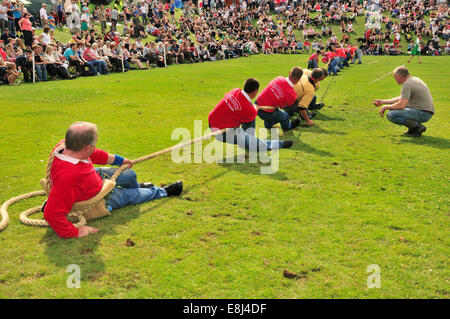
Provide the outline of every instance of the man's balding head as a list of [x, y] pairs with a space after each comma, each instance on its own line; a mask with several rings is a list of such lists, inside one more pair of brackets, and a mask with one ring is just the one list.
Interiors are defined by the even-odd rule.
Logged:
[[76, 122], [71, 124], [69, 128], [66, 133], [65, 140], [66, 149], [71, 150], [76, 152], [82, 150], [85, 146], [90, 145], [95, 146], [97, 138], [97, 127], [95, 124], [88, 122]]
[[407, 79], [410, 75], [408, 70], [407, 68], [403, 66], [398, 66], [400, 67], [395, 68], [393, 73], [395, 81], [399, 84], [403, 84]]

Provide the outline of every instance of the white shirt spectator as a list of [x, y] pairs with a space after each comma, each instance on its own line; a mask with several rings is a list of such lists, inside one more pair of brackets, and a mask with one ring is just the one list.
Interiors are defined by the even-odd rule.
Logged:
[[41, 20], [43, 20], [47, 21], [48, 19], [47, 12], [45, 8], [43, 7], [42, 7], [39, 12]]

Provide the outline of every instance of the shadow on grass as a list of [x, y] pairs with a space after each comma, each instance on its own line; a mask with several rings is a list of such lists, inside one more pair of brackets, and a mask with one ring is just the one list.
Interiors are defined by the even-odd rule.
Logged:
[[293, 149], [303, 152], [307, 153], [316, 154], [323, 157], [333, 157], [335, 156], [331, 153], [330, 153], [327, 151], [317, 149], [305, 143], [303, 143], [299, 138], [294, 144]]
[[[182, 197], [171, 197], [145, 203], [150, 206], [142, 210], [140, 205], [132, 205], [113, 211], [109, 217], [93, 220], [88, 222], [89, 226], [96, 227], [100, 229], [99, 233], [82, 238], [63, 239], [58, 237], [52, 229], [48, 228], [47, 232], [42, 238], [40, 242], [46, 244], [45, 253], [49, 261], [58, 267], [67, 268], [70, 264], [75, 264], [79, 265], [81, 269], [82, 281], [89, 280], [94, 280], [104, 274], [105, 270], [105, 265], [103, 259], [95, 253], [102, 240], [103, 236], [116, 235], [118, 234], [115, 227], [124, 225], [142, 215], [170, 204], [170, 201]], [[192, 186], [184, 187], [182, 195], [187, 194], [202, 185], [225, 175], [228, 171], [223, 171], [210, 178]], [[120, 242], [115, 245], [125, 245], [125, 242]]]
[[[238, 163], [237, 160], [239, 155], [234, 155], [236, 156], [225, 158], [223, 159], [223, 163], [218, 163], [216, 164], [228, 170], [232, 170], [247, 175], [251, 174], [254, 175], [264, 175], [268, 176], [277, 180], [287, 180], [285, 174], [277, 170], [272, 174], [263, 174], [261, 169], [265, 168], [267, 169], [271, 166], [271, 162], [265, 163], [261, 162], [253, 163], [249, 163], [247, 158], [245, 163]], [[277, 154], [281, 157], [280, 153]]]
[[450, 149], [450, 140], [443, 138], [424, 135], [423, 135], [419, 138], [410, 137], [406, 136], [402, 136], [400, 140], [401, 143], [406, 143], [419, 145], [428, 146], [440, 149], [447, 150], [445, 149]]
[[[77, 238], [65, 239], [59, 238], [50, 227], [40, 242], [46, 244], [45, 253], [49, 261], [58, 267], [66, 268], [73, 263], [81, 267], [81, 280], [94, 280], [104, 274], [105, 268], [105, 264], [101, 257], [96, 254], [98, 247], [102, 240], [103, 236], [113, 235], [117, 235], [116, 226], [123, 225], [141, 216], [142, 214], [166, 205], [172, 198], [167, 199], [162, 199], [154, 202], [154, 205], [142, 212], [139, 205], [128, 206], [112, 212], [110, 216], [88, 222], [88, 226], [96, 227], [100, 229], [97, 234], [92, 234], [83, 238]], [[124, 242], [117, 245], [124, 245]]]
[[316, 119], [322, 121], [345, 121], [345, 119], [341, 118], [335, 118], [327, 116], [321, 113], [316, 110], [313, 111], [317, 113]]
[[313, 126], [306, 129], [311, 130], [311, 132], [322, 134], [342, 135], [347, 135], [347, 133], [345, 132], [341, 132], [332, 130], [328, 130], [324, 129], [318, 125], [316, 124]]

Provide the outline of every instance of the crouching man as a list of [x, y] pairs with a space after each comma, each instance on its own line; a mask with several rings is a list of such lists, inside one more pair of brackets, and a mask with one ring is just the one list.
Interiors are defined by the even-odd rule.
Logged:
[[379, 106], [386, 104], [379, 109], [380, 116], [383, 117], [385, 111], [388, 110], [387, 117], [389, 121], [396, 124], [405, 126], [409, 129], [404, 134], [414, 137], [420, 137], [426, 131], [426, 127], [422, 123], [429, 121], [434, 114], [434, 105], [430, 90], [426, 84], [420, 78], [411, 76], [407, 68], [401, 65], [394, 70], [394, 78], [398, 85], [402, 85], [401, 96], [387, 100], [377, 99], [373, 101], [374, 106]]
[[[97, 233], [99, 229], [87, 226], [81, 226], [77, 229], [67, 219], [67, 215], [71, 210], [74, 203], [89, 200], [99, 193], [102, 188], [104, 178], [109, 178], [116, 169], [112, 168], [94, 168], [93, 164], [121, 166], [123, 164], [132, 164], [130, 160], [117, 155], [110, 154], [95, 147], [97, 140], [97, 125], [87, 122], [76, 122], [71, 125], [66, 133], [65, 139], [58, 143], [55, 148], [57, 152], [52, 164], [51, 173], [51, 189], [44, 210], [44, 217], [54, 231], [62, 238], [83, 237], [93, 233]], [[181, 194], [183, 186], [181, 180], [164, 188], [160, 188], [150, 183], [138, 183], [134, 170], [127, 169], [116, 179], [116, 186], [107, 198], [106, 203], [106, 210], [111, 211], [127, 205], [131, 205], [169, 196], [176, 196]], [[61, 145], [64, 141], [65, 148]]]

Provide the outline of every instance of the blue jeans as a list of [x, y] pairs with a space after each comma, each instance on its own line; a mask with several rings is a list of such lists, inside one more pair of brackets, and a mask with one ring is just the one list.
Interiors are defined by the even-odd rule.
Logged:
[[238, 145], [239, 147], [249, 151], [263, 151], [282, 148], [283, 141], [277, 140], [260, 140], [254, 136], [255, 130], [255, 121], [247, 123], [243, 123], [241, 127], [236, 128], [227, 130], [228, 131], [223, 134], [215, 136], [217, 140], [226, 143]]
[[432, 114], [425, 111], [420, 110], [416, 109], [406, 108], [403, 110], [390, 110], [387, 114], [387, 116], [388, 120], [395, 124], [402, 125], [407, 121], [405, 120], [413, 120], [417, 122], [422, 123], [429, 121], [433, 115]]
[[330, 63], [328, 69], [328, 73], [330, 74], [337, 75], [337, 73], [339, 70], [337, 61], [334, 58]]
[[268, 129], [272, 128], [274, 124], [280, 123], [283, 130], [288, 130], [292, 127], [291, 122], [290, 122], [288, 113], [282, 110], [278, 109], [277, 109], [273, 112], [264, 112], [266, 111], [260, 109], [258, 112], [258, 116], [262, 119], [264, 120], [264, 125], [266, 129]]
[[38, 77], [40, 81], [47, 81], [47, 74], [46, 65], [44, 64], [35, 64], [35, 69]]
[[309, 60], [308, 63], [308, 69], [313, 70], [311, 69], [318, 68], [318, 65], [317, 60]]
[[[137, 179], [136, 173], [130, 169], [125, 169], [116, 180], [116, 186], [110, 194], [107, 204], [107, 209], [110, 211], [129, 205], [133, 205], [165, 197], [167, 197], [167, 193], [165, 189], [154, 186], [150, 188], [140, 188]], [[102, 177], [102, 179], [111, 177], [118, 168], [99, 167], [101, 168], [95, 168], [96, 172]]]
[[9, 32], [10, 34], [15, 36], [15, 20], [12, 20], [8, 19], [8, 26]]
[[95, 74], [99, 73], [102, 74], [106, 74], [107, 72], [106, 63], [102, 60], [91, 60], [93, 61], [88, 61], [87, 64], [90, 70]]
[[355, 54], [353, 58], [352, 63], [355, 63], [356, 59], [358, 59], [360, 65], [362, 63], [362, 59], [361, 61], [362, 55], [362, 51], [359, 49], [358, 48], [355, 52]]

